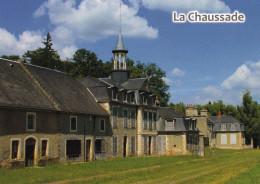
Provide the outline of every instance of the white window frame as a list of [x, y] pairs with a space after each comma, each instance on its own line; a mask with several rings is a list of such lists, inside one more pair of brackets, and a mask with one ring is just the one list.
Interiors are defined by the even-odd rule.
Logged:
[[[105, 132], [105, 130], [106, 124], [105, 126], [106, 122], [104, 118], [101, 118], [99, 122], [99, 131], [101, 132]], [[101, 123], [103, 119], [104, 123], [104, 130], [101, 129]]]
[[[123, 91], [122, 96], [123, 94], [123, 100], [122, 98], [123, 102], [127, 102], [127, 96], [128, 96], [126, 91]], [[125, 98], [125, 99], [124, 100], [124, 98]]]
[[[36, 120], [37, 122], [36, 113], [34, 112], [27, 112], [26, 115], [26, 131], [36, 131]], [[33, 115], [34, 119], [33, 120], [33, 129], [28, 129], [28, 115]]]
[[[112, 88], [112, 100], [113, 100], [117, 101], [118, 99], [118, 92], [116, 88]], [[114, 98], [114, 93], [116, 93], [116, 97], [115, 95], [116, 98]]]
[[47, 141], [46, 150], [46, 156], [49, 156], [49, 138], [41, 138], [40, 141], [40, 156], [43, 157], [45, 156], [42, 156], [42, 141], [46, 140]]
[[[221, 134], [221, 144], [227, 144], [227, 135], [225, 134]], [[224, 137], [225, 137], [225, 138], [224, 139]]]
[[[14, 160], [22, 158], [21, 157], [21, 138], [11, 138], [10, 141], [10, 159]], [[18, 149], [17, 158], [12, 158], [12, 142], [14, 141], [18, 141]]]
[[[70, 132], [77, 132], [77, 126], [78, 128], [77, 124], [78, 124], [77, 120], [77, 116], [75, 115], [71, 115], [70, 118]], [[76, 119], [76, 130], [72, 130], [71, 127], [71, 119], [74, 118]]]
[[236, 144], [236, 134], [230, 134], [230, 144]]
[[226, 129], [227, 125], [225, 124], [224, 124], [219, 125], [221, 126], [221, 131], [226, 131]]

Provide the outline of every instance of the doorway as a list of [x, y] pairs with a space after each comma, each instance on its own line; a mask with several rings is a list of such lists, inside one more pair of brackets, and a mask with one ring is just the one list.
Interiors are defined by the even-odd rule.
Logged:
[[151, 141], [152, 137], [150, 136], [149, 135], [149, 139], [148, 150], [148, 155], [151, 155]]
[[86, 160], [87, 162], [90, 161], [90, 154], [91, 144], [91, 140], [86, 140]]
[[35, 147], [36, 141], [34, 138], [30, 138], [26, 140], [25, 145], [25, 167], [34, 166], [35, 151]]
[[123, 157], [126, 157], [127, 151], [127, 136], [124, 136], [123, 147]]

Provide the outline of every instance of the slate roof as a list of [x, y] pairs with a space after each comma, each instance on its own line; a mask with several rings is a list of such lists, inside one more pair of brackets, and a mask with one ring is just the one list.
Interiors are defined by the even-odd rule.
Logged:
[[112, 87], [117, 87], [118, 89], [122, 89], [125, 88], [121, 85], [117, 83], [117, 82], [110, 78], [99, 78], [99, 80], [111, 86]]
[[230, 115], [225, 115], [220, 117], [216, 116], [209, 116], [208, 119], [210, 122], [215, 123], [240, 123], [237, 119]]
[[47, 109], [52, 110], [56, 110], [53, 106], [43, 93], [31, 79], [28, 74], [24, 71], [19, 63], [3, 59], [0, 59], [0, 106], [20, 107], [27, 108]]
[[110, 100], [109, 96], [108, 95], [107, 88], [105, 87], [91, 87], [89, 88], [88, 88], [93, 95], [97, 100], [99, 102], [109, 102]]
[[159, 116], [160, 116], [165, 119], [169, 119], [180, 118], [186, 117], [185, 116], [183, 113], [175, 111], [175, 110], [169, 107], [161, 107], [159, 110]]
[[[242, 125], [241, 127], [241, 124], [237, 119], [232, 116], [229, 115], [225, 115], [220, 117], [216, 116], [210, 116], [207, 118], [208, 122], [209, 122], [213, 124], [213, 131], [244, 131], [244, 126]], [[226, 124], [226, 130], [222, 130], [221, 127], [222, 124]]]
[[102, 81], [97, 78], [90, 77], [86, 77], [82, 79], [77, 80], [80, 82], [80, 83], [87, 87], [109, 87], [110, 85]]
[[149, 93], [149, 89], [146, 89], [146, 85], [147, 79], [145, 78], [138, 78], [134, 79], [130, 79], [121, 85], [126, 89], [129, 90], [139, 90], [148, 91]]
[[[16, 63], [11, 61], [3, 61], [1, 58], [0, 63], [0, 74], [1, 78], [0, 83], [0, 105], [7, 105], [21, 107], [32, 107], [38, 109], [42, 109], [55, 110], [55, 109], [50, 100], [44, 95], [43, 90], [48, 93], [54, 100], [56, 104], [60, 107], [59, 111], [62, 111], [74, 113], [80, 113], [96, 115], [108, 115], [104, 109], [97, 103], [89, 91], [81, 84], [75, 80], [65, 73], [49, 69], [28, 64], [24, 66], [40, 84], [43, 89], [42, 91], [36, 84], [33, 78], [31, 78], [27, 72], [22, 68], [20, 63]], [[10, 63], [12, 63], [14, 67], [10, 67]]]

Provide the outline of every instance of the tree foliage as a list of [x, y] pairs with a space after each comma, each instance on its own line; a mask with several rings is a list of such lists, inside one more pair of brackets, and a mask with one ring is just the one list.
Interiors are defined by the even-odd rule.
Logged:
[[246, 137], [248, 141], [248, 139], [253, 138], [255, 143], [259, 145], [260, 137], [260, 108], [257, 102], [252, 100], [252, 96], [250, 95], [250, 91], [248, 91], [244, 93], [242, 101], [242, 106], [238, 106], [238, 114], [237, 118], [242, 122], [245, 124]]
[[6, 55], [2, 55], [1, 58], [2, 58], [15, 61], [19, 61], [20, 60], [20, 56], [18, 55], [8, 55], [10, 56]]
[[60, 70], [62, 68], [61, 64], [62, 65], [59, 54], [52, 48], [53, 45], [51, 35], [48, 33], [46, 37], [43, 42], [42, 42], [44, 46], [43, 48], [39, 47], [38, 49], [32, 51], [28, 51], [23, 55], [23, 59], [27, 62], [32, 64], [40, 66], [45, 67], [52, 69], [56, 69]]

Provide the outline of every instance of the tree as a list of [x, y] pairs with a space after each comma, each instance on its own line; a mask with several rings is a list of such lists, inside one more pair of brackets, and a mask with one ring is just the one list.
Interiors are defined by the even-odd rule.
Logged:
[[175, 104], [171, 102], [168, 106], [172, 108], [176, 111], [181, 112], [184, 114], [185, 114], [185, 106], [183, 102], [182, 102]]
[[45, 67], [52, 69], [60, 69], [62, 64], [60, 58], [60, 57], [57, 52], [52, 47], [53, 45], [51, 35], [48, 33], [46, 37], [42, 43], [43, 43], [44, 47], [42, 48], [39, 47], [38, 49], [31, 51], [27, 51], [23, 56], [24, 60], [32, 64], [40, 66]]
[[73, 60], [75, 63], [75, 65], [71, 72], [72, 77], [77, 78], [83, 78], [87, 76], [96, 77], [100, 77], [104, 74], [102, 74], [103, 66], [102, 60], [98, 60], [98, 59], [95, 53], [87, 50], [85, 49], [78, 49], [73, 56]]
[[242, 122], [245, 124], [246, 139], [249, 140], [252, 138], [254, 139], [255, 144], [258, 144], [259, 146], [260, 128], [260, 115], [259, 106], [256, 101], [254, 101], [252, 100], [252, 96], [250, 95], [250, 91], [248, 91], [244, 93], [243, 98], [242, 106], [238, 106], [238, 113], [237, 118]]
[[19, 61], [20, 60], [20, 56], [18, 55], [12, 55], [6, 56], [8, 55], [2, 55], [1, 58], [2, 58], [15, 61]]

